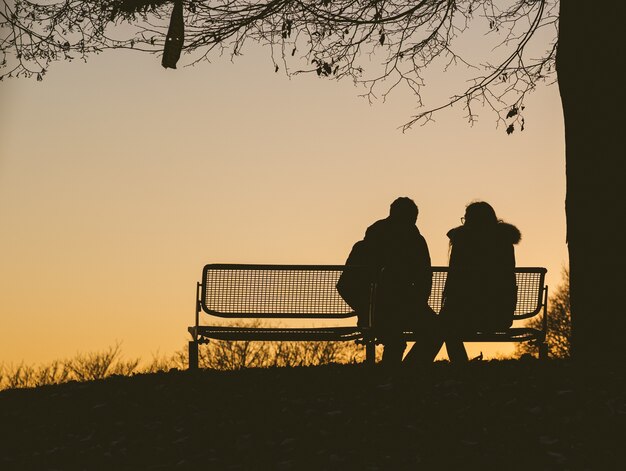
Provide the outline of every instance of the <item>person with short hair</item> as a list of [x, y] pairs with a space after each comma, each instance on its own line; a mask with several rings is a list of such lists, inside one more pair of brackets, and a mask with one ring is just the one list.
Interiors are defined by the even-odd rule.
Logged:
[[[376, 222], [367, 228], [364, 239], [356, 244], [347, 264], [358, 255], [359, 260], [355, 264], [371, 266], [376, 277], [376, 291], [374, 315], [372, 325], [375, 335], [384, 345], [382, 362], [386, 365], [399, 365], [402, 361], [406, 345], [403, 335], [404, 330], [416, 332], [418, 339], [406, 358], [407, 363], [421, 364], [432, 362], [443, 343], [437, 329], [437, 316], [428, 305], [432, 282], [432, 274], [431, 261], [427, 244], [416, 225], [419, 210], [414, 201], [407, 197], [399, 197], [391, 203], [389, 216]], [[351, 306], [365, 306], [365, 302], [351, 302], [344, 296]], [[361, 297], [365, 297], [365, 289], [361, 289]], [[341, 294], [341, 284], [337, 284]]]

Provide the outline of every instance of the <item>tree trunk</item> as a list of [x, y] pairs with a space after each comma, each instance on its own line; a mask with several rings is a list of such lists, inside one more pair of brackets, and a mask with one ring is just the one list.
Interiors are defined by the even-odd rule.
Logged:
[[566, 149], [566, 174], [567, 188], [566, 203], [567, 237], [570, 262], [572, 325], [572, 357], [578, 361], [623, 361], [625, 348], [620, 347], [626, 336], [626, 286], [624, 272], [624, 253], [621, 246], [625, 239], [624, 232], [620, 230], [626, 216], [624, 205], [626, 185], [623, 120], [626, 107], [624, 100], [624, 80], [620, 72], [624, 70], [623, 29], [624, 7], [621, 1], [611, 1], [595, 4], [571, 0], [561, 0], [559, 41], [557, 56], [557, 73], [564, 114]]

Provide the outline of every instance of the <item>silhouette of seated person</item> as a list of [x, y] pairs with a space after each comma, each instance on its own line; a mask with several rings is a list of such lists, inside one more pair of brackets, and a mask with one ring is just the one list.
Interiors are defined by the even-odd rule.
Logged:
[[469, 204], [462, 219], [463, 225], [450, 230], [447, 234], [450, 240], [450, 251], [449, 270], [443, 294], [443, 302], [440, 317], [445, 329], [446, 346], [450, 360], [454, 362], [466, 362], [468, 357], [461, 338], [466, 333], [502, 331], [508, 329], [512, 324], [517, 295], [514, 246], [521, 240], [520, 231], [514, 226], [498, 219], [492, 206], [485, 202], [480, 201]]
[[437, 316], [428, 305], [432, 281], [431, 261], [427, 244], [416, 225], [418, 208], [410, 198], [400, 197], [391, 204], [389, 216], [374, 223], [366, 231], [365, 238], [354, 245], [346, 264], [372, 267], [369, 271], [360, 273], [347, 271], [338, 284], [338, 291], [355, 310], [359, 318], [358, 325], [369, 326], [369, 286], [374, 279], [377, 285], [374, 312], [371, 321], [374, 333], [384, 346], [382, 363], [388, 365], [400, 365], [406, 346], [403, 331], [415, 331], [419, 338], [405, 359], [406, 363], [421, 364], [432, 362], [442, 344], [441, 336], [437, 329]]

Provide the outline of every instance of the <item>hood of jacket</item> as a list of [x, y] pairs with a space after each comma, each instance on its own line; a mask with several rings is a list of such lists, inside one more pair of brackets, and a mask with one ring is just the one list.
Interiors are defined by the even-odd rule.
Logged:
[[447, 235], [453, 245], [457, 241], [467, 238], [484, 237], [496, 237], [506, 242], [513, 244], [518, 244], [521, 239], [521, 233], [517, 227], [511, 224], [503, 222], [499, 222], [493, 229], [487, 231], [475, 229], [465, 225], [454, 228], [448, 231]]

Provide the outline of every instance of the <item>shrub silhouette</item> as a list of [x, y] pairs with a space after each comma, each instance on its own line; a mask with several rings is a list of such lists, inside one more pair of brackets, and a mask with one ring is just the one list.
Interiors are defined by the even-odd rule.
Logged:
[[65, 366], [69, 371], [75, 380], [84, 381], [103, 379], [112, 375], [121, 375], [128, 376], [136, 371], [140, 363], [140, 359], [130, 360], [126, 361], [121, 359], [121, 346], [119, 342], [103, 352], [93, 352], [85, 354], [79, 354], [65, 363]]
[[[104, 379], [114, 375], [128, 376], [187, 368], [188, 360], [186, 347], [169, 355], [152, 354], [152, 359], [143, 365], [140, 358], [126, 360], [122, 358], [121, 345], [118, 341], [115, 345], [99, 352], [79, 353], [71, 359], [57, 360], [37, 366], [23, 365], [0, 365], [0, 389], [26, 388], [57, 384], [73, 381], [90, 381]], [[364, 349], [353, 342], [271, 342], [249, 341], [216, 341], [201, 346], [199, 353], [199, 367], [220, 370], [236, 370], [246, 368], [261, 368], [307, 366], [334, 363], [355, 363], [364, 361]]]
[[121, 359], [121, 345], [118, 341], [114, 346], [108, 347], [104, 352], [90, 352], [85, 354], [81, 353], [70, 359], [62, 360], [56, 360], [35, 367], [21, 363], [17, 365], [0, 365], [0, 389], [25, 388], [64, 383], [70, 381], [86, 381], [103, 379], [113, 375], [121, 375], [128, 376], [139, 371], [139, 359], [127, 360]]
[[245, 368], [286, 367], [320, 365], [332, 363], [355, 363], [364, 361], [364, 349], [352, 342], [317, 342], [313, 341], [297, 342], [268, 342], [246, 341], [211, 341], [210, 343], [201, 347], [199, 353], [199, 366], [203, 368], [210, 368], [220, 370], [235, 370]]

